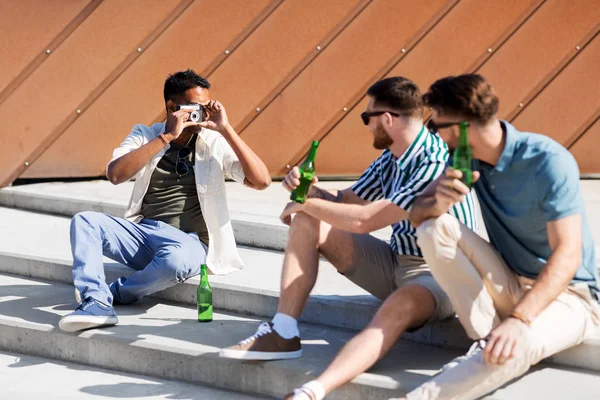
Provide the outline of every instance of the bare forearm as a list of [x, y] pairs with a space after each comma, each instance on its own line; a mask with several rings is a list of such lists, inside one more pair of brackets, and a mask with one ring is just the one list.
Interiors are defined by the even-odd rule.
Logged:
[[344, 203], [344, 196], [342, 191], [338, 190], [334, 191], [330, 191], [314, 186], [311, 186], [307, 197], [311, 198], [322, 199], [327, 201], [339, 203]]
[[116, 185], [129, 180], [139, 171], [158, 153], [164, 148], [165, 143], [159, 136], [141, 147], [126, 154], [111, 162], [107, 169], [107, 177], [110, 181], [112, 183]]
[[574, 276], [580, 263], [581, 257], [580, 253], [559, 249], [553, 253], [549, 259], [547, 264], [538, 277], [532, 287], [515, 307], [514, 312], [519, 314], [528, 319], [533, 320], [568, 287]]
[[436, 217], [440, 215], [435, 215], [433, 205], [435, 204], [435, 200], [433, 196], [420, 196], [415, 199], [409, 212], [409, 220], [411, 224], [415, 228], [419, 226], [428, 219]]
[[365, 219], [363, 206], [352, 204], [342, 204], [336, 203], [319, 198], [308, 198], [304, 204], [303, 211], [315, 218], [325, 222], [336, 228], [356, 233], [360, 233], [360, 228]]
[[240, 162], [246, 178], [251, 187], [261, 190], [267, 188], [271, 183], [270, 175], [266, 166], [263, 162], [240, 137], [230, 125], [226, 128], [226, 132], [221, 132], [237, 156]]

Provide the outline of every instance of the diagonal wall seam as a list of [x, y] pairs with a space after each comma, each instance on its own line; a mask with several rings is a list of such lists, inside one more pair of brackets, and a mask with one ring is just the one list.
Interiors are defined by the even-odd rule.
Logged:
[[[73, 113], [66, 118], [43, 140], [37, 145], [27, 158], [29, 160], [27, 165], [21, 165], [7, 177], [6, 181], [0, 183], [0, 187], [6, 186], [21, 175], [26, 168], [34, 162], [76, 121], [78, 117], [84, 110], [88, 108], [109, 88], [142, 53], [136, 49], [131, 52], [115, 69], [112, 73], [105, 78], [80, 104], [77, 108], [78, 112]], [[139, 48], [145, 49], [151, 45], [193, 2], [195, 0], [182, 0], [176, 8], [140, 43]]]
[[[327, 47], [332, 42], [343, 32], [346, 28], [373, 0], [362, 0], [319, 42], [320, 50], [312, 49], [298, 64], [267, 96], [256, 105], [263, 111], [274, 101], [276, 97], [288, 87]], [[240, 134], [257, 118], [257, 114], [250, 112], [236, 127], [236, 131]]]
[[[440, 22], [459, 2], [459, 0], [451, 0], [439, 9], [428, 22], [409, 39], [404, 47], [397, 53], [373, 76], [366, 82], [368, 82], [347, 101], [346, 111], [339, 112], [330, 119], [325, 126], [316, 133], [311, 139], [321, 141], [329, 135], [334, 128], [360, 103], [365, 96], [365, 93], [372, 83], [387, 75], [409, 52], [421, 42], [429, 32], [437, 26]], [[307, 153], [307, 149], [303, 148], [294, 155], [287, 164], [290, 165], [296, 165], [301, 162]]]
[[[97, 0], [91, 2], [82, 9], [44, 48], [45, 49], [27, 65], [22, 70], [16, 77], [12, 79], [4, 89], [0, 93], [0, 105], [9, 98], [12, 93], [36, 70], [50, 56], [51, 56], [55, 49], [59, 48], [62, 43], [85, 21], [102, 2], [104, 0]], [[47, 52], [47, 48], [52, 51], [49, 53]]]
[[580, 41], [578, 42], [577, 47], [574, 47], [556, 66], [543, 78], [539, 84], [535, 87], [522, 99], [521, 104], [517, 106], [507, 115], [505, 119], [512, 122], [514, 120], [540, 95], [543, 91], [564, 69], [568, 67], [571, 62], [575, 60], [578, 55], [582, 53], [587, 46], [591, 43], [600, 32], [600, 22]]
[[531, 6], [508, 28], [505, 31], [498, 39], [491, 44], [489, 48], [493, 50], [492, 52], [487, 51], [480, 56], [467, 70], [467, 72], [475, 73], [481, 69], [498, 51], [506, 43], [517, 33], [519, 29], [527, 23], [546, 1], [547, 0], [540, 0]]
[[570, 149], [578, 142], [597, 121], [600, 120], [600, 107], [592, 115], [592, 116], [585, 121], [567, 141], [565, 142], [564, 147]]
[[[213, 72], [222, 64], [224, 63], [231, 53], [241, 45], [255, 30], [259, 28], [262, 24], [281, 4], [285, 0], [272, 0], [250, 24], [225, 48], [230, 52], [227, 53], [223, 52], [212, 61], [200, 74], [208, 79]], [[152, 123], [160, 123], [166, 121], [166, 116], [162, 113], [154, 119]]]

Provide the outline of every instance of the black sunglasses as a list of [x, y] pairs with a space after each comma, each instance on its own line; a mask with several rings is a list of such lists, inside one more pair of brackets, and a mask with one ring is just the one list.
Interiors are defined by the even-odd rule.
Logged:
[[371, 112], [364, 112], [360, 115], [364, 125], [368, 125], [370, 121], [370, 117], [375, 116], [384, 115], [382, 114], [388, 113], [393, 116], [398, 117], [400, 116], [400, 114], [389, 111], [375, 111]]
[[439, 130], [445, 128], [453, 126], [458, 125], [461, 123], [459, 122], [452, 122], [436, 124], [432, 119], [429, 119], [426, 126], [430, 133], [435, 134], [437, 134]]
[[186, 147], [184, 147], [179, 150], [177, 154], [176, 171], [180, 178], [181, 177], [185, 176], [189, 171], [190, 168], [188, 166], [185, 161], [185, 160], [191, 153], [191, 152], [190, 148]]

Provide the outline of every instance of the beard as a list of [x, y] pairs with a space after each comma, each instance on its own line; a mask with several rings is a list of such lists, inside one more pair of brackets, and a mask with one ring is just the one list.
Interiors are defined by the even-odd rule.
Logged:
[[375, 149], [382, 150], [389, 148], [393, 143], [393, 141], [391, 137], [379, 126], [375, 129], [374, 136], [373, 146]]
[[186, 128], [182, 131], [182, 133], [197, 134], [202, 130], [202, 127], [198, 126], [190, 126]]

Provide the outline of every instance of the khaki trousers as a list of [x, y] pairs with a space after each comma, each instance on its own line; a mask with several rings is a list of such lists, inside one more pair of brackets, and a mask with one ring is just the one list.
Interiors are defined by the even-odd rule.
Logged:
[[[434, 219], [426, 221], [417, 229], [419, 245], [435, 279], [448, 295], [461, 323], [469, 337], [475, 340], [484, 338], [512, 312], [514, 306], [531, 287], [533, 280], [515, 275], [492, 246], [452, 216], [446, 214]], [[600, 326], [600, 309], [585, 283], [570, 286], [535, 319], [531, 325], [523, 354], [517, 355], [502, 365], [492, 365], [485, 362], [481, 348], [469, 353], [457, 366], [443, 371], [426, 383], [407, 395], [408, 400], [459, 399], [476, 399], [498, 388], [507, 382], [523, 374], [533, 365], [547, 357], [578, 344], [596, 332]]]

